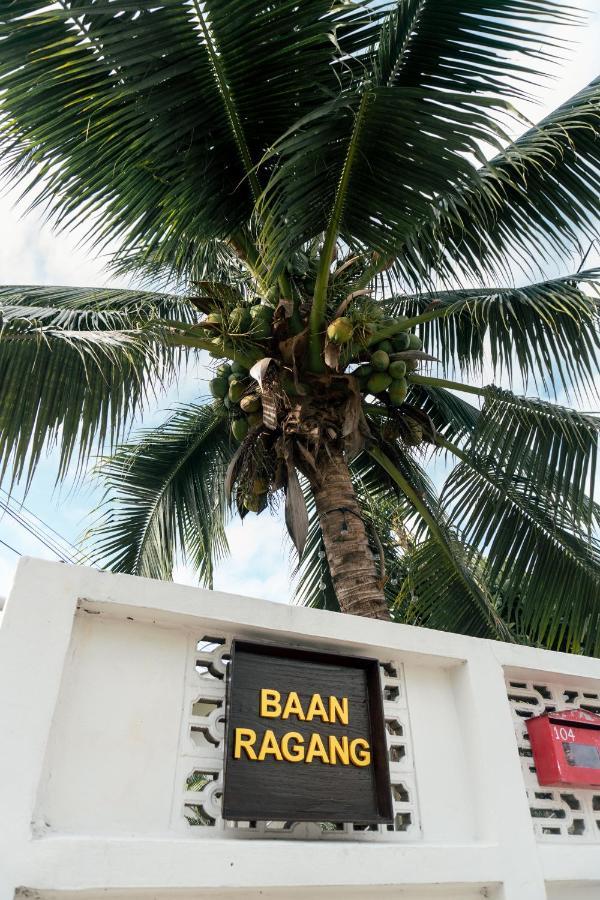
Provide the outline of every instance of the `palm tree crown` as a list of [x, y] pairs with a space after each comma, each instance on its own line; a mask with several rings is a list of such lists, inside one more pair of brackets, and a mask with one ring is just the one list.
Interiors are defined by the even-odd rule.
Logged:
[[[59, 443], [61, 477], [74, 459], [83, 466], [98, 446], [113, 445], [101, 468], [108, 498], [93, 533], [95, 559], [114, 570], [168, 579], [180, 551], [210, 584], [214, 560], [227, 549], [224, 526], [231, 504], [244, 517], [285, 500], [286, 522], [299, 554], [299, 598], [350, 612], [593, 653], [600, 652], [600, 509], [593, 500], [599, 419], [551, 402], [560, 393], [580, 399], [595, 387], [598, 356], [598, 269], [568, 265], [598, 237], [600, 173], [600, 77], [533, 127], [517, 111], [561, 49], [552, 33], [580, 21], [577, 12], [556, 0], [164, 0], [148, 5], [135, 0], [17, 0], [0, 11], [0, 137], [4, 170], [62, 229], [84, 225], [95, 248], [114, 247], [113, 269], [150, 289], [0, 288], [0, 449], [3, 473], [29, 483], [45, 445]], [[182, 406], [161, 426], [126, 439], [128, 426], [158, 386], [171, 383], [204, 350], [215, 359], [210, 401]], [[484, 362], [498, 375], [519, 376], [531, 398], [482, 383]], [[439, 495], [425, 471], [438, 454], [455, 462]], [[514, 287], [516, 269], [532, 283]]]

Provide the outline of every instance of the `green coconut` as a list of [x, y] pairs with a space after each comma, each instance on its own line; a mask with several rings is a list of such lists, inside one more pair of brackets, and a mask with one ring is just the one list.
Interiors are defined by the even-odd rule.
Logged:
[[209, 382], [209, 388], [210, 392], [215, 399], [224, 399], [228, 391], [228, 382], [226, 377], [216, 377]]
[[373, 369], [371, 365], [367, 364], [362, 364], [355, 369], [351, 374], [360, 380], [365, 380], [373, 373]]
[[231, 431], [235, 439], [239, 442], [243, 441], [248, 433], [249, 429], [248, 421], [244, 418], [238, 418], [233, 421], [231, 427]]
[[327, 335], [330, 341], [341, 344], [346, 344], [351, 340], [353, 333], [353, 325], [349, 318], [345, 317], [339, 317], [330, 323], [327, 329]]
[[217, 325], [223, 325], [223, 318], [222, 313], [214, 312], [207, 315], [202, 324]]
[[252, 320], [249, 308], [245, 307], [237, 307], [232, 310], [229, 319], [229, 325], [232, 332], [240, 334], [246, 333], [251, 328]]
[[274, 315], [274, 307], [263, 304], [252, 306], [249, 313], [254, 321], [260, 319], [270, 324], [272, 322]]
[[407, 360], [406, 363], [406, 370], [407, 374], [414, 372], [418, 369], [419, 364], [417, 360]]
[[421, 350], [423, 345], [421, 339], [418, 335], [410, 333], [409, 338], [409, 350]]
[[367, 387], [370, 392], [374, 394], [378, 394], [386, 391], [392, 382], [392, 378], [388, 375], [384, 373], [376, 373], [371, 375], [367, 382]]
[[408, 390], [408, 385], [405, 378], [400, 378], [398, 379], [394, 379], [391, 384], [388, 391], [390, 399], [393, 405], [400, 406], [405, 401]]
[[263, 417], [262, 412], [258, 412], [247, 415], [247, 421], [250, 428], [253, 428], [259, 426], [263, 423]]
[[269, 484], [268, 479], [261, 477], [256, 477], [252, 483], [252, 494], [257, 495], [266, 494], [268, 490]]
[[246, 388], [243, 383], [237, 380], [235, 380], [230, 383], [229, 388], [228, 395], [231, 402], [235, 404], [239, 403], [244, 394]]
[[390, 355], [393, 351], [393, 346], [391, 340], [385, 340], [376, 345], [376, 351], [382, 351]]
[[237, 376], [248, 376], [248, 369], [240, 363], [234, 360], [231, 365], [231, 372]]
[[392, 340], [393, 349], [397, 352], [401, 352], [409, 349], [410, 341], [410, 335], [406, 332], [401, 332], [394, 336]]
[[223, 363], [216, 368], [217, 376], [228, 378], [231, 373], [231, 365], [227, 363]]
[[266, 340], [271, 337], [271, 324], [265, 319], [257, 316], [254, 320], [249, 333], [251, 337], [257, 340]]
[[398, 360], [390, 363], [389, 367], [388, 372], [393, 379], [398, 379], [403, 378], [406, 374], [406, 362], [402, 360]]
[[389, 354], [382, 350], [377, 350], [372, 355], [370, 359], [370, 363], [374, 371], [379, 372], [386, 372], [390, 363]]
[[260, 408], [261, 404], [261, 400], [259, 396], [255, 394], [251, 394], [243, 397], [240, 402], [240, 406], [243, 411], [248, 414], [257, 412]]

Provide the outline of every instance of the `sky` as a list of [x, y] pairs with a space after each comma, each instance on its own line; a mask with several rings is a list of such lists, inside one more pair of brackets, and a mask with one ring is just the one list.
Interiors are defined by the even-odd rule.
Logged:
[[[90, 253], [81, 243], [77, 234], [54, 234], [35, 212], [28, 212], [18, 201], [18, 191], [15, 185], [0, 182], [0, 283], [89, 286], [125, 286], [109, 277], [104, 267], [105, 260]], [[292, 595], [291, 578], [292, 559], [290, 545], [280, 519], [265, 512], [259, 517], [250, 514], [243, 523], [235, 519], [227, 529], [232, 555], [218, 565], [214, 585], [216, 589], [288, 603]], [[89, 514], [101, 497], [88, 478], [76, 492], [67, 485], [60, 488], [55, 487], [55, 459], [51, 452], [39, 468], [33, 485], [25, 500], [25, 506], [72, 544], [76, 542], [89, 522]], [[542, 94], [542, 104], [524, 110], [531, 120], [538, 120], [600, 74], [600, 0], [587, 0], [588, 20], [585, 26], [564, 34], [565, 64]], [[0, 540], [12, 548], [0, 543], [0, 597], [6, 596], [10, 589], [19, 554], [52, 559], [57, 557], [8, 516], [0, 516]], [[175, 403], [194, 400], [206, 393], [206, 371], [199, 370], [188, 378], [145, 422], [154, 424], [166, 418], [168, 407]], [[194, 574], [181, 565], [174, 573], [174, 580], [188, 584], [196, 584]], [[600, 264], [600, 258], [596, 255], [595, 264]]]

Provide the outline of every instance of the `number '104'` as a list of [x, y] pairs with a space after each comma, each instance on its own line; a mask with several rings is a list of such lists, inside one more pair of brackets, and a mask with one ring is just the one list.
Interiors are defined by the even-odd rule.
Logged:
[[554, 725], [553, 728], [554, 736], [556, 740], [565, 741], [575, 741], [575, 736], [574, 732], [572, 728], [561, 727]]

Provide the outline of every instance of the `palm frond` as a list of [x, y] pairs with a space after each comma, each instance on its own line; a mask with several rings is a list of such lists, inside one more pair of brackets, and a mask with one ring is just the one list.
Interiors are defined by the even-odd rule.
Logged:
[[338, 76], [331, 63], [371, 37], [368, 3], [332, 8], [329, 0], [257, 6], [254, 0], [228, 0], [185, 3], [169, 0], [149, 5], [120, 0], [99, 0], [84, 4], [68, 0], [49, 5], [42, 0], [29, 1], [0, 11], [0, 38], [3, 50], [0, 70], [3, 110], [0, 137], [5, 176], [15, 181], [64, 228], [80, 223], [89, 228], [97, 243], [116, 239], [126, 252], [170, 259], [170, 267], [189, 260], [199, 242], [227, 238], [249, 222], [252, 212], [255, 169], [268, 145], [321, 98], [338, 88]]
[[135, 441], [124, 445], [100, 464], [98, 473], [106, 488], [106, 498], [100, 509], [100, 515], [86, 537], [92, 561], [112, 571], [170, 580], [175, 562], [180, 557], [194, 567], [205, 584], [211, 585], [214, 561], [228, 551], [224, 528], [227, 515], [223, 484], [226, 468], [233, 453], [226, 416], [221, 407], [192, 405], [180, 406], [165, 423], [157, 428], [141, 431]]
[[473, 161], [485, 162], [482, 145], [499, 149], [508, 142], [507, 124], [515, 112], [503, 96], [518, 93], [517, 84], [532, 83], [532, 60], [557, 57], [557, 45], [550, 38], [540, 37], [539, 24], [561, 24], [575, 21], [572, 11], [549, 0], [492, 0], [461, 0], [455, 3], [409, 1], [395, 4], [379, 35], [377, 48], [359, 80], [332, 100], [315, 106], [273, 145], [270, 155], [277, 157], [277, 168], [264, 195], [265, 221], [261, 239], [270, 267], [278, 272], [293, 250], [315, 235], [326, 232], [322, 264], [329, 266], [331, 245], [336, 235], [351, 248], [365, 248], [393, 258], [415, 230], [415, 222], [430, 222], [437, 217], [440, 197], [446, 205], [460, 204], [461, 197], [484, 189]]
[[3, 321], [20, 320], [76, 330], [129, 330], [163, 320], [171, 320], [192, 324], [197, 321], [197, 311], [186, 297], [162, 292], [108, 288], [95, 288], [27, 285], [23, 286], [0, 286], [0, 315]]
[[591, 528], [592, 507], [588, 499], [594, 495], [597, 470], [598, 445], [600, 438], [600, 418], [536, 399], [517, 397], [509, 392], [495, 388], [487, 388], [486, 399], [472, 436], [469, 454], [490, 461], [496, 468], [496, 483], [500, 489], [506, 484], [510, 485], [515, 477], [527, 482], [526, 492], [534, 499], [537, 494], [554, 496], [555, 506], [553, 521], [562, 522], [565, 515], [585, 529]]
[[[437, 552], [443, 554], [446, 561], [444, 567], [448, 596], [452, 595], [458, 605], [455, 609], [457, 620], [468, 626], [468, 633], [480, 636], [492, 636], [505, 640], [511, 637], [510, 630], [501, 617], [493, 598], [488, 594], [485, 583], [477, 580], [470, 566], [456, 530], [452, 528], [427, 478], [415, 460], [397, 446], [387, 445], [384, 452], [378, 447], [368, 452], [387, 475], [389, 480], [414, 509], [417, 525], [417, 535], [421, 541], [427, 537], [439, 547]], [[442, 581], [435, 586], [440, 590]]]
[[250, 280], [248, 271], [235, 249], [228, 241], [215, 239], [204, 240], [188, 236], [177, 245], [169, 247], [158, 244], [119, 248], [115, 251], [108, 264], [110, 271], [118, 278], [125, 277], [152, 286], [154, 290], [174, 290], [186, 293], [194, 283], [209, 280], [245, 284]]
[[261, 204], [262, 228], [259, 237], [269, 268], [278, 273], [294, 251], [321, 232], [335, 232], [346, 245], [394, 256], [403, 239], [414, 230], [414, 221], [430, 220], [436, 209], [436, 196], [449, 192], [458, 198], [477, 177], [471, 158], [481, 158], [481, 142], [499, 146], [506, 132], [495, 122], [506, 114], [505, 102], [478, 95], [465, 96], [451, 92], [435, 95], [421, 88], [378, 87], [368, 83], [321, 105], [300, 121], [273, 147], [272, 154], [277, 156], [277, 167], [266, 188]]
[[594, 389], [600, 357], [600, 269], [591, 269], [521, 287], [480, 288], [422, 293], [397, 297], [389, 306], [391, 312], [417, 316], [434, 308], [438, 317], [420, 325], [425, 350], [440, 359], [443, 370], [457, 368], [467, 374], [480, 373], [484, 363], [491, 363], [494, 374], [507, 373], [511, 379], [516, 368], [525, 383], [531, 380], [546, 390], [557, 391], [564, 388], [575, 391], [585, 388]]
[[2, 287], [0, 295], [0, 477], [11, 467], [13, 483], [24, 478], [27, 487], [45, 449], [59, 445], [58, 479], [64, 477], [72, 459], [80, 469], [95, 449], [120, 440], [137, 413], [141, 411], [149, 394], [172, 383], [185, 360], [184, 350], [165, 341], [164, 321], [173, 316], [191, 322], [193, 307], [179, 298], [145, 292], [74, 288]]
[[302, 556], [292, 572], [292, 576], [295, 580], [295, 589], [294, 602], [299, 605], [336, 611], [340, 611], [339, 605], [335, 592], [327, 558], [319, 520], [316, 511], [314, 500], [310, 491], [305, 489], [304, 493], [309, 517], [309, 524], [307, 537]]
[[[379, 83], [409, 87], [417, 85], [435, 90], [460, 90], [466, 93], [481, 92], [512, 96], [529, 95], [532, 83], [548, 77], [547, 68], [548, 62], [556, 61], [557, 52], [564, 42], [551, 37], [545, 26], [566, 26], [575, 24], [579, 18], [573, 8], [554, 2], [540, 2], [536, 0], [458, 0], [452, 3], [445, 0], [401, 0], [395, 6], [382, 28], [375, 64], [375, 69]], [[541, 64], [536, 72], [534, 59]]]
[[506, 274], [509, 259], [529, 272], [538, 272], [560, 260], [564, 261], [574, 252], [598, 237], [598, 195], [600, 188], [600, 76], [490, 160], [478, 172], [478, 179], [467, 188], [459, 201], [451, 194], [441, 197], [432, 218], [416, 224], [399, 253], [398, 267], [411, 283], [435, 274], [459, 284], [466, 273], [479, 281]]
[[440, 387], [416, 384], [411, 384], [408, 403], [424, 411], [430, 418], [437, 432], [445, 438], [454, 442], [463, 440], [471, 435], [476, 427], [480, 414], [479, 409], [450, 391]]
[[[496, 608], [498, 617], [501, 618], [501, 607], [497, 598], [491, 596], [490, 586], [486, 582], [484, 574], [477, 565], [476, 553], [467, 553], [458, 535], [448, 531], [448, 537], [456, 560], [454, 564], [441, 544], [432, 538], [428, 538], [417, 545], [405, 556], [404, 563], [406, 575], [394, 600], [393, 609], [395, 618], [403, 623], [483, 637], [499, 637], [498, 632], [485, 621], [474, 604], [466, 602], [464, 580], [460, 572], [459, 565], [469, 572], [473, 581]], [[506, 640], [511, 631], [508, 625], [504, 625], [501, 636]]]
[[65, 1], [50, 7], [42, 1], [29, 3], [26, 17], [21, 6], [4, 11], [0, 23], [3, 50], [0, 83], [4, 89], [2, 143], [6, 175], [27, 185], [27, 191], [64, 227], [91, 223], [97, 240], [116, 238], [131, 247], [177, 246], [186, 235], [213, 237], [230, 232], [250, 215], [251, 200], [207, 53], [196, 33], [191, 10], [186, 4], [169, 2], [141, 9], [139, 4], [102, 1], [83, 6]]
[[462, 539], [486, 557], [486, 578], [504, 598], [504, 605], [518, 615], [520, 627], [532, 640], [546, 646], [596, 655], [600, 652], [600, 609], [598, 602], [600, 587], [600, 547], [596, 539], [587, 534], [582, 534], [575, 521], [568, 522], [567, 514], [556, 515], [557, 499], [552, 490], [532, 492], [528, 478], [515, 474], [511, 479], [499, 477], [498, 466], [491, 460], [471, 456], [453, 470], [444, 488], [443, 499], [451, 511], [450, 520], [460, 531]]

